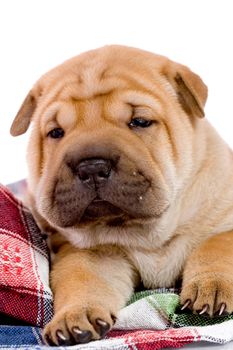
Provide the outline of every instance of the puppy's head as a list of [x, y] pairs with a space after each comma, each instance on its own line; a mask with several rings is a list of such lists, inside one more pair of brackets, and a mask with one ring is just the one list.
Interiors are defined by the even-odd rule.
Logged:
[[192, 155], [193, 140], [199, 121], [204, 115], [203, 109], [207, 95], [207, 89], [201, 79], [187, 68], [160, 56], [136, 49], [117, 46], [110, 46], [83, 54], [65, 62], [42, 77], [28, 94], [11, 127], [11, 133], [15, 136], [25, 133], [31, 121], [33, 125], [28, 150], [29, 176], [29, 189], [34, 198], [38, 212], [52, 225], [62, 228], [90, 228], [98, 225], [112, 227], [155, 221], [163, 215], [174, 201], [189, 174]]

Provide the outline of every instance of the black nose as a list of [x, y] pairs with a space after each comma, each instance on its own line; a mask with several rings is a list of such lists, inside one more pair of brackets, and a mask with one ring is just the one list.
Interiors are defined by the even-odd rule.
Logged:
[[103, 184], [107, 181], [110, 176], [111, 172], [111, 161], [107, 159], [91, 158], [93, 159], [86, 159], [81, 161], [76, 168], [76, 172], [79, 178], [83, 183], [92, 185], [93, 184], [99, 184], [97, 185]]

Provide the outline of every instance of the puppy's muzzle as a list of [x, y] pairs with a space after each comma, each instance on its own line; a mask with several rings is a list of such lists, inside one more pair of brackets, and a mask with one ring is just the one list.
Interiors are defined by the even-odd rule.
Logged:
[[49, 214], [47, 208], [46, 215], [51, 217], [51, 222], [55, 221], [57, 225], [64, 227], [79, 226], [99, 223], [103, 224], [112, 225], [112, 220], [119, 225], [136, 218], [145, 219], [157, 217], [167, 208], [168, 204], [166, 193], [158, 180], [155, 187], [147, 175], [147, 171], [139, 168], [136, 161], [132, 159], [116, 146], [108, 142], [100, 142], [86, 144], [82, 147], [75, 147], [67, 152], [64, 156], [62, 165], [58, 171], [51, 194], [49, 198], [49, 205], [45, 203], [51, 210]]
[[111, 160], [107, 159], [97, 158], [91, 158], [93, 159], [88, 159], [82, 160], [78, 165], [74, 165], [76, 164], [71, 165], [71, 169], [74, 175], [79, 177], [79, 178], [83, 184], [84, 185], [90, 188], [98, 188], [105, 185], [108, 180], [109, 180], [111, 173], [112, 168], [112, 164]]

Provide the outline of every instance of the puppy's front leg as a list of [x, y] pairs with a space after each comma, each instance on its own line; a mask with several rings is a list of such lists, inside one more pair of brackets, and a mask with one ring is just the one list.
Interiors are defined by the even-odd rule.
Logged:
[[110, 246], [104, 246], [89, 250], [82, 250], [72, 247], [67, 241], [59, 249], [52, 264], [51, 281], [51, 285], [54, 296], [54, 305], [55, 315], [49, 324], [45, 328], [44, 333], [44, 337], [48, 344], [63, 345], [68, 345], [88, 342], [91, 340], [102, 338], [113, 325], [118, 312], [125, 304], [132, 293], [137, 277], [126, 257], [123, 251], [118, 248]]
[[223, 314], [228, 314], [233, 312], [233, 231], [222, 233], [210, 238], [203, 243], [192, 253], [188, 259], [184, 270], [183, 279], [183, 283], [181, 295], [181, 304], [183, 304], [183, 310], [187, 307], [194, 311], [195, 313], [204, 314], [211, 316], [215, 315], [219, 316]]

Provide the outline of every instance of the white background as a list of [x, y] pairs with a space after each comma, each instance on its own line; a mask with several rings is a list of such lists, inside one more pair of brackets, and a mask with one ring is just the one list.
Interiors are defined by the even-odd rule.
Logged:
[[232, 86], [233, 74], [233, 0], [225, 0], [98, 0], [7, 0], [0, 2], [0, 127], [0, 182], [7, 183], [26, 177], [25, 153], [27, 134], [13, 139], [9, 134], [10, 125], [26, 94], [33, 84], [44, 72], [68, 58], [86, 50], [108, 44], [123, 44], [138, 47], [166, 55], [175, 60], [187, 65], [200, 75], [209, 87], [209, 97], [205, 113], [229, 144], [233, 145], [232, 129], [233, 115], [233, 90]]

